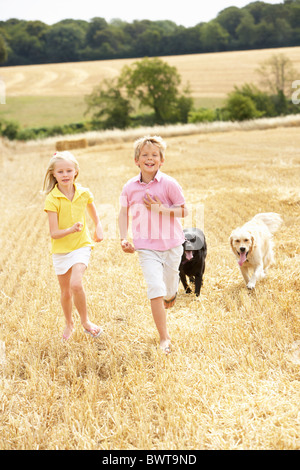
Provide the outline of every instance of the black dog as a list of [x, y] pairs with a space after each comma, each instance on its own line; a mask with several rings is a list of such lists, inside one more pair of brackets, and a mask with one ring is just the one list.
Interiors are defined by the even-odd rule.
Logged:
[[195, 292], [196, 296], [199, 296], [203, 280], [203, 276], [205, 269], [205, 261], [207, 253], [207, 247], [204, 233], [199, 228], [188, 228], [184, 229], [185, 239], [186, 239], [183, 245], [184, 249], [179, 269], [180, 279], [184, 287], [186, 293], [191, 293], [192, 291], [188, 285], [186, 277], [187, 276], [191, 282], [195, 283]]

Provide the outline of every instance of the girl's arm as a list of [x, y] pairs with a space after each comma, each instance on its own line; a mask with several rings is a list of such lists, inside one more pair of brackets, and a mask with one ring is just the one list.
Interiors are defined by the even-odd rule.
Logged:
[[118, 220], [119, 224], [119, 228], [121, 241], [121, 246], [123, 251], [127, 253], [133, 253], [135, 250], [133, 246], [127, 241], [128, 227], [129, 220], [128, 209], [127, 207], [121, 207]]
[[76, 222], [72, 227], [65, 229], [59, 229], [58, 222], [58, 217], [57, 212], [47, 211], [49, 223], [50, 234], [51, 238], [55, 239], [59, 239], [64, 237], [72, 233], [74, 233], [82, 230], [82, 228], [83, 224], [80, 222]]
[[94, 203], [93, 202], [87, 205], [87, 210], [89, 215], [93, 221], [94, 225], [95, 225], [94, 240], [96, 242], [101, 242], [103, 239], [103, 232], [100, 220]]

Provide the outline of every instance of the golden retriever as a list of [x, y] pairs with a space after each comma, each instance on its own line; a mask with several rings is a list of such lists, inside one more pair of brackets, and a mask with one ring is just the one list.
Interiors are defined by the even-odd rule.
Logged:
[[[282, 222], [280, 215], [275, 213], [270, 212], [268, 213], [261, 213], [256, 215], [241, 227], [236, 228], [230, 235], [230, 241], [231, 247], [238, 261], [239, 267], [248, 288], [253, 289], [257, 281], [265, 277], [266, 272], [270, 265], [274, 263], [272, 235], [278, 230]], [[252, 277], [248, 270], [253, 269]]]

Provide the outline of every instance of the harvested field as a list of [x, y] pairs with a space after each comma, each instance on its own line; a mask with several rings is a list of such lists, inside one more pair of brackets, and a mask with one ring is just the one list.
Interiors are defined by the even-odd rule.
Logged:
[[[175, 177], [183, 187], [187, 203], [192, 211], [200, 203], [204, 208], [204, 227], [208, 244], [207, 266], [200, 298], [185, 294], [180, 286], [177, 303], [167, 314], [174, 349], [171, 355], [164, 358], [157, 349], [158, 340], [136, 255], [126, 255], [121, 250], [114, 221], [118, 211], [118, 199], [123, 184], [136, 173], [131, 142], [119, 139], [72, 151], [79, 159], [81, 170], [78, 181], [92, 190], [105, 230], [105, 240], [94, 248], [85, 280], [90, 316], [104, 328], [105, 334], [96, 341], [84, 334], [76, 314], [76, 331], [67, 345], [60, 342], [64, 321], [59, 298], [60, 294], [49, 251], [50, 243], [47, 220], [40, 191], [47, 163], [55, 148], [55, 142], [6, 144], [1, 173], [10, 190], [1, 188], [2, 217], [0, 231], [1, 324], [0, 329], [0, 449], [98, 449], [155, 450], [236, 449], [294, 450], [300, 448], [299, 400], [300, 396], [300, 333], [299, 320], [300, 262], [299, 127], [273, 129], [219, 132], [165, 137], [168, 147], [163, 171]], [[250, 293], [245, 286], [227, 241], [231, 230], [257, 213], [268, 211], [279, 212], [285, 222], [274, 237], [276, 262], [265, 279]]]
[[[86, 119], [87, 106], [85, 100], [85, 96], [91, 93], [94, 87], [98, 85], [105, 79], [111, 79], [119, 74], [124, 66], [131, 64], [138, 59], [118, 59], [87, 62], [6, 67], [0, 67], [0, 83], [5, 85], [6, 105], [0, 105], [0, 119], [18, 121], [22, 127], [46, 127], [78, 122]], [[290, 59], [295, 69], [300, 72], [300, 47], [285, 48], [248, 51], [238, 51], [163, 57], [163, 60], [176, 67], [182, 79], [182, 86], [190, 85], [191, 94], [194, 99], [195, 107], [206, 107], [211, 108], [222, 107], [227, 96], [236, 86], [241, 86], [247, 83], [253, 83], [259, 86], [259, 76], [256, 69], [274, 54], [283, 54]], [[291, 95], [296, 90], [291, 87]]]
[[[203, 98], [214, 97], [225, 98], [235, 85], [240, 86], [246, 83], [257, 83], [258, 77], [256, 70], [260, 63], [265, 61], [274, 54], [282, 53], [289, 57], [296, 70], [300, 70], [300, 47], [285, 48], [198, 54], [162, 57], [170, 65], [176, 67], [182, 78], [182, 84], [190, 83], [192, 97], [197, 98]], [[0, 77], [5, 83], [7, 96], [63, 96], [81, 96], [91, 93], [92, 89], [104, 79], [110, 79], [118, 75], [124, 66], [131, 64], [138, 59], [118, 59], [87, 62], [6, 67], [0, 67]]]

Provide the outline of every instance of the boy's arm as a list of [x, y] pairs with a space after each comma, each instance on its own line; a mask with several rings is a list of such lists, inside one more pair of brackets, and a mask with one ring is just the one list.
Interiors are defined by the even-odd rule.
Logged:
[[119, 229], [121, 241], [121, 246], [123, 251], [127, 253], [133, 253], [135, 250], [133, 246], [127, 241], [128, 227], [129, 219], [128, 208], [122, 206], [120, 210], [118, 221], [119, 225]]
[[163, 204], [159, 199], [158, 197], [155, 197], [155, 199], [151, 198], [151, 197], [148, 193], [144, 199], [144, 203], [147, 209], [152, 211], [155, 212], [161, 213], [164, 215], [168, 215], [171, 217], [185, 218], [188, 214], [188, 210], [185, 204], [178, 206], [168, 207], [164, 205]]
[[94, 202], [87, 204], [87, 209], [88, 213], [92, 220], [95, 226], [94, 239], [95, 242], [101, 242], [103, 239], [103, 232], [100, 220]]

